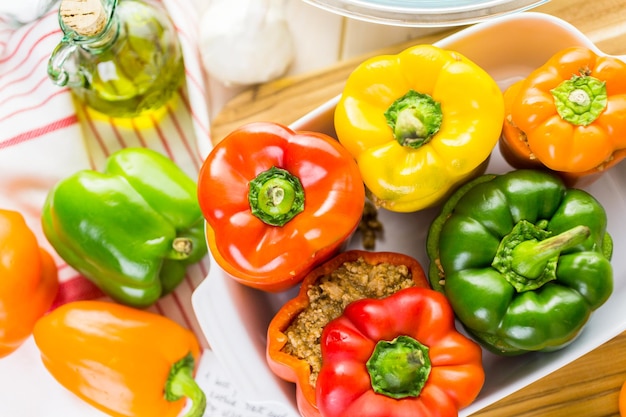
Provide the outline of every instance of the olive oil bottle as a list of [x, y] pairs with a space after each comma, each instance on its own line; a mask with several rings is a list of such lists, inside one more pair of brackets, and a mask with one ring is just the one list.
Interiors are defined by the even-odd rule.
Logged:
[[77, 98], [85, 102], [90, 108], [111, 117], [138, 117], [159, 109], [169, 100], [184, 78], [183, 56], [174, 26], [166, 12], [160, 4], [147, 0], [62, 0], [59, 9], [59, 23], [64, 34], [63, 38], [50, 57], [48, 64], [48, 75], [56, 85], [70, 87]]

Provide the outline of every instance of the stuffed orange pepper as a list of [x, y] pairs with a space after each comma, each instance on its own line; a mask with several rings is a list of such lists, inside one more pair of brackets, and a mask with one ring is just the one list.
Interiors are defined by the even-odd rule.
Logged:
[[[380, 299], [405, 289], [415, 287], [428, 288], [429, 284], [420, 263], [412, 257], [400, 253], [351, 250], [339, 254], [316, 268], [305, 277], [297, 295], [282, 306], [268, 325], [266, 355], [269, 367], [276, 375], [285, 380], [296, 384], [296, 399], [299, 412], [305, 417], [320, 417], [316, 396], [317, 377], [323, 364], [320, 339], [324, 327], [332, 320], [342, 315], [345, 308], [351, 303], [365, 298]], [[403, 314], [398, 317], [409, 317]]]

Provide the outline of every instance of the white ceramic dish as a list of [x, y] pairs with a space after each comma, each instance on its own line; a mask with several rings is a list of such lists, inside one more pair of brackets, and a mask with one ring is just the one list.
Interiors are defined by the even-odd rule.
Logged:
[[[252, 402], [264, 402], [282, 404], [288, 416], [297, 416], [293, 384], [287, 383], [274, 376], [266, 365], [265, 348], [267, 325], [280, 306], [295, 295], [296, 289], [280, 294], [268, 294], [242, 286], [227, 278], [214, 263], [207, 278], [194, 293], [192, 302], [203, 330], [213, 350], [231, 375], [245, 398]], [[461, 412], [460, 416], [467, 416], [556, 370], [614, 337], [626, 329], [626, 305], [622, 300], [626, 299], [626, 259], [620, 255], [626, 252], [626, 222], [623, 217], [626, 210], [626, 164], [622, 163], [611, 170], [597, 182], [587, 188], [605, 207], [609, 221], [608, 228], [614, 239], [614, 257], [613, 261], [615, 282], [614, 294], [593, 316], [579, 338], [565, 349], [549, 354], [530, 354], [513, 358], [498, 357], [485, 351], [484, 364], [487, 377], [484, 387], [476, 401]], [[544, 62], [553, 54], [563, 48], [575, 45], [587, 46], [601, 53], [580, 31], [562, 20], [541, 13], [527, 12], [496, 19], [467, 28], [437, 43], [441, 47], [461, 52], [487, 70], [503, 89]], [[437, 210], [433, 209], [417, 213], [403, 214], [381, 211], [379, 218], [384, 222], [385, 233], [375, 249], [402, 252], [414, 256], [427, 270], [428, 264], [424, 243], [428, 227]], [[333, 114], [338, 96], [291, 125], [293, 129], [322, 131], [334, 135]], [[502, 173], [511, 170], [495, 148], [487, 172]], [[358, 249], [359, 243], [357, 235], [349, 247]]]
[[304, 0], [305, 2], [334, 13], [348, 17], [370, 22], [388, 25], [419, 27], [435, 27], [465, 25], [482, 21], [507, 14], [530, 9], [548, 1], [549, 0], [454, 0], [450, 1], [432, 0]]

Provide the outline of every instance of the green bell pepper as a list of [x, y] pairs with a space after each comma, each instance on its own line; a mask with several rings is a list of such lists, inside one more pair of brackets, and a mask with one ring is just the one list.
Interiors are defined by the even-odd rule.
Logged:
[[120, 303], [139, 308], [148, 307], [175, 288], [184, 278], [187, 266], [199, 261], [207, 252], [204, 234], [204, 220], [198, 204], [196, 183], [171, 160], [157, 152], [144, 148], [126, 148], [113, 154], [108, 158], [104, 171], [82, 170], [60, 181], [49, 192], [43, 207], [42, 224], [45, 236], [56, 251], [68, 264], [94, 283], [106, 294]]
[[578, 335], [592, 313], [608, 299], [613, 289], [613, 275], [611, 263], [612, 241], [606, 230], [607, 216], [601, 204], [592, 196], [583, 190], [568, 188], [555, 176], [540, 171], [520, 170], [501, 175], [484, 175], [466, 184], [450, 197], [430, 226], [427, 241], [427, 249], [430, 262], [429, 279], [433, 288], [446, 294], [457, 317], [471, 336], [492, 352], [504, 355], [515, 355], [530, 351], [551, 351], [564, 347]]

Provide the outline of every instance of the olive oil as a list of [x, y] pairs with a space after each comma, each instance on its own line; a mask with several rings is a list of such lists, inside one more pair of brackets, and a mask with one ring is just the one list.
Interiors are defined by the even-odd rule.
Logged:
[[59, 9], [59, 21], [65, 37], [51, 56], [48, 71], [51, 79], [58, 85], [71, 87], [76, 97], [84, 102], [92, 109], [113, 117], [137, 117], [159, 109], [167, 103], [184, 78], [184, 67], [182, 54], [174, 26], [161, 6], [148, 0], [63, 0]]

